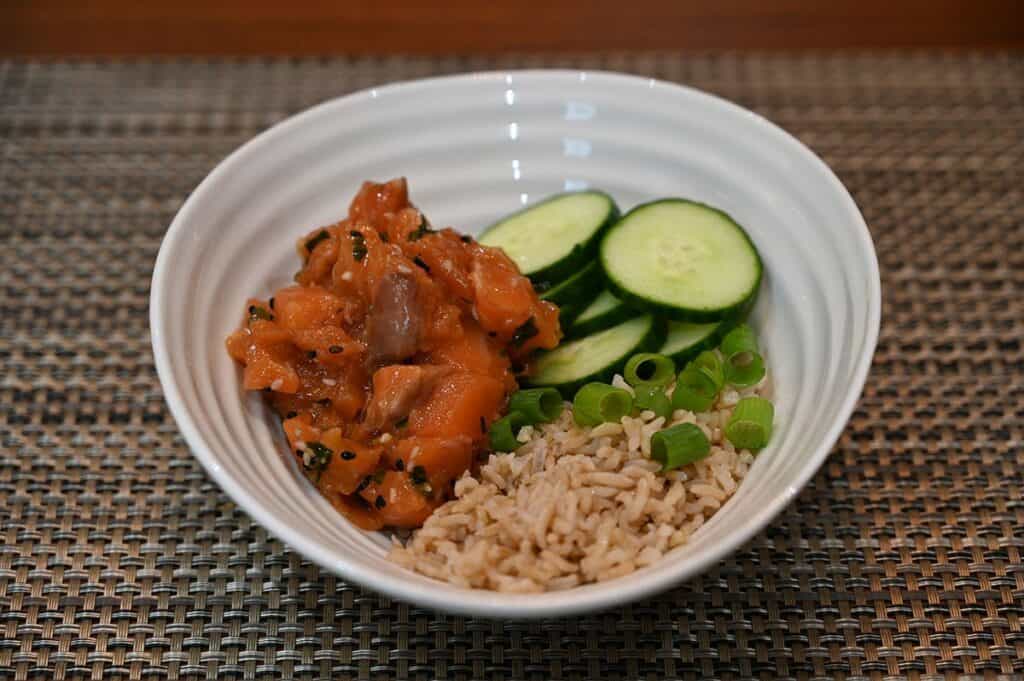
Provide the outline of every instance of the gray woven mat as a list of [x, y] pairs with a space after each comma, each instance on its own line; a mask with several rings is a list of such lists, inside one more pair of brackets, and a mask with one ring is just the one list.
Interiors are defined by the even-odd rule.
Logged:
[[[421, 59], [0, 65], [0, 679], [449, 679], [1024, 678], [1024, 445], [1024, 56], [918, 55], [783, 57], [637, 55], [569, 58]], [[854, 193], [872, 229], [882, 263], [885, 300], [881, 342], [866, 393], [836, 450], [804, 494], [762, 535], [702, 577], [656, 599], [591, 617], [524, 623], [448, 617], [387, 600], [321, 572], [255, 525], [210, 482], [189, 454], [162, 402], [146, 333], [148, 282], [158, 244], [176, 208], [216, 161], [250, 136], [300, 108], [364, 86], [444, 72], [557, 64], [639, 72], [688, 83], [723, 95], [770, 116], [823, 155]]]

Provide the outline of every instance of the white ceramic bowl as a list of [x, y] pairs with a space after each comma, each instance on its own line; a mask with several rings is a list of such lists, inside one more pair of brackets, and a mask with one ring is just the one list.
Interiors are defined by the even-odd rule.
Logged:
[[[282, 122], [241, 147], [212, 171], [180, 209], [162, 245], [152, 281], [151, 332], [157, 367], [169, 407], [193, 452], [223, 489], [258, 522], [298, 551], [342, 577], [399, 598], [447, 611], [498, 617], [557, 616], [611, 606], [657, 592], [708, 568], [762, 530], [815, 473], [842, 431], [863, 386], [876, 343], [881, 310], [877, 260], [867, 228], [851, 197], [822, 161], [787, 133], [754, 113], [699, 91], [641, 77], [578, 71], [525, 71], [474, 74], [390, 85], [329, 101]], [[625, 210], [639, 202], [666, 196], [690, 197], [723, 208], [749, 230], [765, 261], [766, 278], [753, 318], [776, 381], [776, 432], [736, 494], [690, 542], [653, 566], [616, 580], [549, 594], [513, 595], [457, 588], [414, 574], [387, 562], [385, 537], [358, 530], [334, 512], [291, 462], [279, 425], [258, 395], [241, 391], [238, 369], [225, 352], [224, 339], [240, 322], [245, 299], [288, 283], [299, 265], [292, 245], [299, 234], [341, 218], [362, 180], [407, 176], [413, 199], [436, 223], [475, 233], [500, 216], [555, 192], [589, 186], [608, 190]]]

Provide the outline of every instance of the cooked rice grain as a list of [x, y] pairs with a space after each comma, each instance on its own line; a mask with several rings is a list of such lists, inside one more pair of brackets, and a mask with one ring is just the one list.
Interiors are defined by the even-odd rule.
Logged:
[[[668, 421], [647, 411], [634, 418], [625, 416], [620, 423], [582, 429], [574, 423], [569, 404], [557, 422], [520, 430], [523, 446], [513, 453], [491, 454], [474, 479], [468, 472], [455, 484], [455, 499], [438, 508], [404, 545], [396, 539], [389, 558], [410, 569], [459, 586], [522, 593], [552, 591], [622, 576], [660, 560], [666, 552], [684, 543], [733, 494], [754, 460], [751, 452], [735, 449], [721, 434], [738, 397], [753, 394], [770, 395], [771, 387], [767, 378], [757, 386], [740, 392], [725, 390], [712, 411], [700, 414], [679, 410]], [[698, 424], [711, 439], [711, 452], [704, 460], [663, 476], [657, 463], [649, 459], [649, 437], [659, 429], [686, 422]], [[612, 385], [629, 387], [616, 375]]]

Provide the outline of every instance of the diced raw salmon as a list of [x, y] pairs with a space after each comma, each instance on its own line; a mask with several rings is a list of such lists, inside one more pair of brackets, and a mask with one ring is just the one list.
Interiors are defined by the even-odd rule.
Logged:
[[334, 490], [344, 494], [353, 494], [366, 477], [373, 474], [381, 457], [381, 448], [371, 447], [351, 439], [343, 437], [340, 429], [336, 428], [324, 432], [319, 442], [331, 450], [328, 463], [318, 475], [317, 482], [322, 489]]
[[447, 438], [468, 437], [473, 441], [481, 441], [486, 435], [489, 423], [496, 419], [504, 405], [506, 396], [506, 386], [503, 380], [489, 376], [461, 371], [451, 374], [439, 380], [428, 401], [414, 408], [409, 417], [408, 428], [409, 434]]
[[391, 454], [393, 468], [394, 460], [401, 459], [403, 469], [411, 474], [418, 467], [422, 467], [429, 482], [435, 490], [444, 490], [448, 483], [462, 475], [472, 464], [474, 452], [473, 438], [466, 436], [444, 437], [433, 437], [414, 436], [402, 439]]
[[396, 213], [409, 205], [407, 184], [405, 178], [396, 178], [385, 183], [365, 182], [351, 202], [349, 209], [349, 217], [352, 222], [367, 223], [378, 229], [387, 226], [387, 221], [390, 214]]
[[561, 338], [557, 306], [539, 299], [529, 280], [521, 275], [513, 262], [500, 250], [479, 246], [473, 250], [474, 257], [472, 274], [477, 318], [486, 331], [495, 333], [500, 340], [511, 345], [510, 350], [522, 354], [536, 348], [553, 348]]
[[373, 481], [360, 493], [363, 499], [371, 505], [385, 525], [396, 527], [419, 527], [439, 503], [425, 495], [423, 490], [416, 487], [405, 472], [389, 471], [381, 476], [380, 482]]
[[406, 418], [419, 401], [429, 396], [437, 380], [452, 370], [446, 366], [422, 365], [391, 365], [380, 368], [374, 373], [372, 381], [372, 393], [367, 406], [364, 425], [372, 431], [393, 427], [398, 422]]
[[471, 467], [474, 455], [485, 446], [488, 427], [504, 410], [508, 394], [516, 388], [512, 365], [522, 363], [534, 349], [555, 347], [561, 336], [557, 307], [539, 299], [531, 284], [501, 250], [485, 247], [449, 229], [435, 229], [410, 201], [404, 178], [384, 183], [364, 182], [344, 220], [306, 234], [295, 246], [303, 264], [292, 285], [279, 290], [271, 300], [248, 300], [244, 325], [225, 340], [229, 355], [243, 365], [244, 388], [269, 390], [268, 401], [284, 419], [284, 429], [293, 451], [319, 452], [317, 461], [304, 456], [305, 471], [331, 503], [361, 528], [417, 527], [450, 492], [452, 482]]

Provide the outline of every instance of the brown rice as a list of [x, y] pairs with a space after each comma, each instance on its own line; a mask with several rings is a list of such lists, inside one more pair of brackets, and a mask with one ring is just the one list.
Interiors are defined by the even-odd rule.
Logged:
[[[568, 405], [557, 422], [521, 429], [517, 438], [524, 443], [515, 453], [492, 454], [474, 477], [467, 473], [455, 484], [455, 499], [438, 508], [404, 545], [396, 539], [389, 556], [394, 562], [428, 576], [460, 586], [510, 592], [537, 592], [557, 590], [621, 576], [660, 560], [665, 553], [682, 544], [733, 494], [754, 460], [750, 451], [734, 449], [721, 432], [739, 398], [747, 394], [768, 395], [767, 380], [759, 385], [741, 392], [725, 389], [711, 411], [699, 414], [678, 410], [667, 420], [648, 411], [591, 428], [576, 426]], [[697, 423], [712, 442], [710, 455], [697, 463], [662, 475], [659, 464], [650, 459], [650, 436], [659, 429], [685, 422]], [[618, 375], [612, 383], [630, 389]]]

